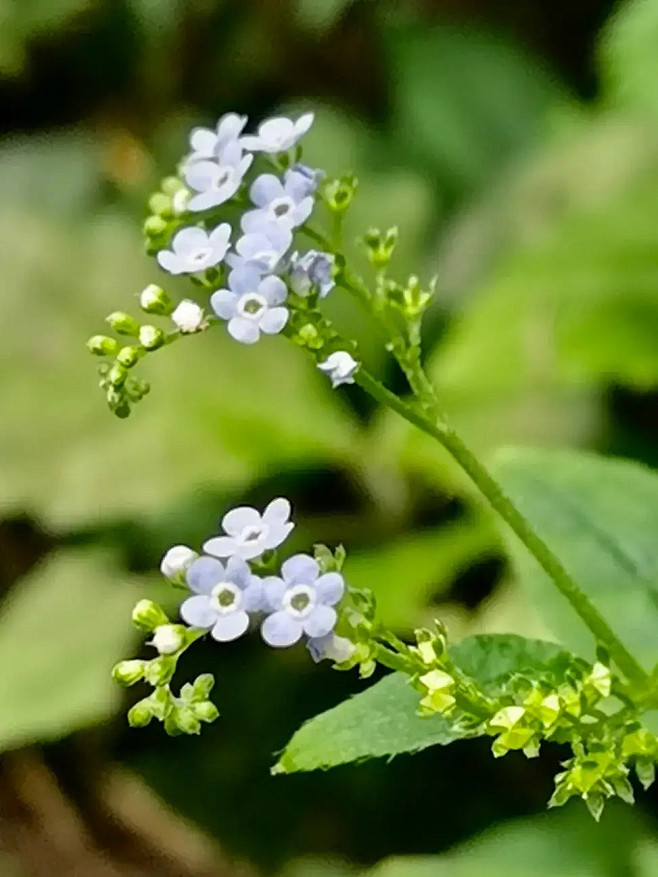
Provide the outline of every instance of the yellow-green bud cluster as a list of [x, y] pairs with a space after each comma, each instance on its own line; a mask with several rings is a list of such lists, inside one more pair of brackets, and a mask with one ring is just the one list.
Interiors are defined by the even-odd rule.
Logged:
[[371, 228], [367, 230], [362, 239], [365, 247], [368, 258], [372, 266], [377, 270], [381, 270], [387, 267], [391, 259], [397, 243], [398, 237], [398, 231], [397, 227], [391, 227], [385, 233], [377, 228]]
[[214, 683], [212, 675], [204, 674], [196, 679], [194, 683], [184, 685], [178, 697], [173, 694], [168, 686], [159, 687], [149, 696], [141, 700], [128, 711], [128, 723], [134, 727], [144, 727], [154, 719], [162, 722], [166, 733], [173, 737], [182, 734], [200, 734], [201, 724], [215, 721], [219, 715], [217, 708], [208, 698]]

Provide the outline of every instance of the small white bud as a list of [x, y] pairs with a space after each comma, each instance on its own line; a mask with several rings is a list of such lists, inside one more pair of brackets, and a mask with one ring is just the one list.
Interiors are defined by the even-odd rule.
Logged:
[[172, 210], [175, 216], [179, 216], [187, 211], [188, 205], [192, 194], [187, 188], [181, 188], [173, 194], [172, 199], [171, 197]]
[[175, 583], [179, 584], [184, 583], [186, 572], [191, 563], [198, 557], [198, 553], [187, 546], [181, 545], [177, 545], [169, 549], [162, 559], [160, 566], [160, 571], [166, 578]]
[[189, 299], [184, 299], [178, 305], [171, 315], [171, 319], [179, 330], [183, 333], [193, 333], [198, 331], [205, 327], [204, 311], [197, 303]]
[[349, 384], [354, 383], [353, 375], [359, 369], [359, 364], [347, 351], [338, 351], [333, 353], [323, 362], [318, 364], [318, 368], [329, 376], [332, 382], [332, 386], [335, 388], [343, 384]]
[[161, 655], [168, 655], [173, 654], [180, 650], [184, 643], [184, 638], [182, 634], [180, 625], [165, 624], [157, 627], [154, 632], [153, 638], [150, 643], [154, 646]]
[[139, 298], [140, 306], [145, 312], [163, 315], [169, 315], [173, 308], [173, 304], [170, 298], [163, 288], [155, 284], [149, 284], [141, 293]]

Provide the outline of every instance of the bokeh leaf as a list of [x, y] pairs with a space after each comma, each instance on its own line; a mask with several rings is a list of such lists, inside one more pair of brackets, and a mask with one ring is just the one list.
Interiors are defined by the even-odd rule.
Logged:
[[112, 665], [130, 652], [134, 637], [129, 621], [137, 591], [126, 582], [118, 581], [111, 567], [112, 559], [96, 551], [64, 551], [52, 556], [24, 579], [20, 580], [6, 599], [0, 624], [0, 661], [5, 670], [0, 681], [0, 751], [40, 740], [54, 740], [82, 727], [99, 723], [111, 716], [121, 701], [120, 691], [109, 676]]
[[[353, 761], [419, 751], [433, 745], [446, 745], [467, 735], [453, 727], [449, 721], [441, 716], [421, 717], [417, 716], [419, 694], [409, 686], [407, 675], [394, 673], [352, 698], [310, 720], [297, 731], [281, 755], [276, 770], [287, 773], [327, 768]], [[552, 643], [530, 640], [514, 635], [485, 635], [466, 638], [452, 648], [452, 656], [458, 666], [488, 690], [495, 692], [499, 681], [512, 672], [545, 670], [569, 660], [568, 655]]]
[[[497, 454], [494, 470], [504, 489], [536, 531], [558, 557], [580, 588], [584, 591], [626, 646], [650, 670], [658, 659], [656, 628], [658, 622], [658, 541], [655, 536], [658, 517], [658, 475], [635, 463], [569, 451], [546, 451], [523, 449], [505, 449]], [[512, 548], [521, 581], [529, 590], [551, 632], [570, 648], [588, 658], [594, 654], [594, 642], [591, 634], [526, 549], [515, 541]]]
[[614, 14], [600, 38], [600, 63], [604, 87], [604, 97], [611, 103], [645, 115], [658, 117], [658, 90], [655, 85], [658, 80], [658, 53], [655, 48], [658, 43], [658, 2], [654, 0], [626, 0]]

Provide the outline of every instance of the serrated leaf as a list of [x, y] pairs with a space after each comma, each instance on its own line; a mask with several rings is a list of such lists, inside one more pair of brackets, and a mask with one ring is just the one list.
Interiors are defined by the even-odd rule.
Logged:
[[[286, 747], [274, 770], [287, 773], [327, 768], [353, 761], [419, 751], [432, 745], [445, 745], [470, 735], [440, 716], [420, 717], [416, 714], [420, 695], [409, 686], [407, 675], [393, 673], [365, 691], [310, 720], [298, 730]], [[510, 635], [481, 635], [467, 638], [452, 648], [452, 656], [459, 667], [474, 678], [488, 691], [495, 692], [502, 681], [515, 672], [557, 671], [570, 657], [557, 645]]]
[[130, 650], [135, 637], [130, 622], [130, 613], [137, 591], [125, 582], [118, 581], [106, 556], [92, 552], [70, 551], [54, 555], [24, 579], [20, 580], [6, 599], [0, 624], [0, 661], [7, 670], [0, 679], [0, 751], [40, 740], [54, 740], [77, 729], [108, 719], [121, 701], [121, 692], [109, 676], [112, 666]]
[[[655, 627], [658, 623], [658, 476], [645, 467], [631, 462], [569, 451], [547, 451], [524, 449], [506, 449], [497, 455], [494, 471], [503, 487], [517, 507], [560, 560], [580, 588], [584, 591], [626, 646], [649, 670], [658, 658]], [[512, 550], [522, 584], [527, 587], [552, 633], [573, 650], [586, 657], [594, 657], [594, 641], [592, 635], [525, 548], [514, 540]]]

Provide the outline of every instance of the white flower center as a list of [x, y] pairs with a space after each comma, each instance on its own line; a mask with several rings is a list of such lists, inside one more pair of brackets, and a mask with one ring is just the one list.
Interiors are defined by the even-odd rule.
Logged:
[[316, 601], [316, 595], [314, 589], [306, 585], [299, 584], [289, 588], [284, 595], [283, 599], [284, 607], [288, 613], [296, 618], [301, 619], [306, 618], [312, 611], [315, 607]]
[[269, 204], [269, 215], [272, 220], [276, 221], [285, 218], [294, 208], [294, 202], [288, 195], [274, 200]]
[[188, 257], [189, 263], [197, 266], [201, 266], [206, 263], [206, 262], [212, 253], [212, 249], [209, 247], [202, 247], [191, 253]]
[[241, 316], [248, 319], [257, 320], [262, 314], [267, 307], [267, 302], [264, 297], [254, 293], [246, 293], [240, 299], [237, 305], [237, 309]]
[[210, 599], [213, 608], [220, 614], [229, 614], [239, 609], [241, 604], [242, 596], [240, 589], [234, 584], [230, 582], [225, 581], [217, 584], [212, 590]]

